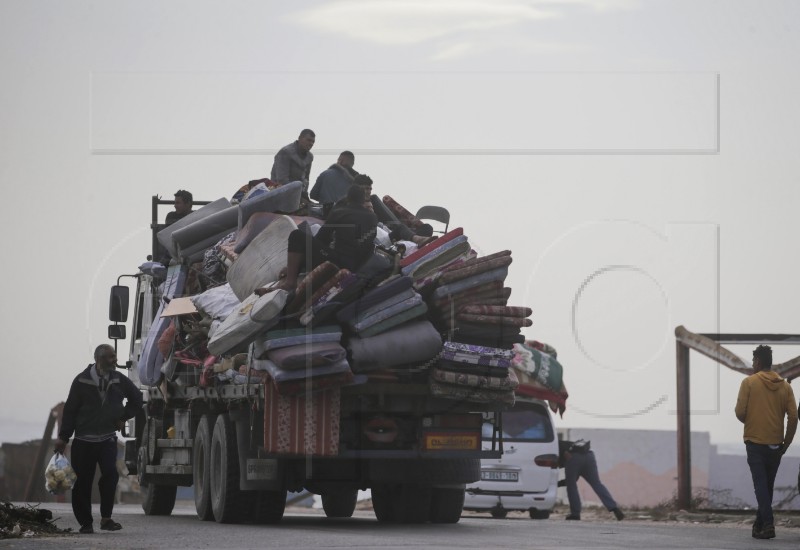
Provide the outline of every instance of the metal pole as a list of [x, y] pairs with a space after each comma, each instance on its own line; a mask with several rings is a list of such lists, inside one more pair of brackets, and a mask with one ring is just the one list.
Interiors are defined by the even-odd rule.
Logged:
[[677, 504], [680, 509], [689, 510], [691, 505], [691, 440], [690, 417], [690, 390], [689, 367], [690, 363], [689, 348], [680, 342], [676, 342], [677, 414], [677, 451], [678, 473]]

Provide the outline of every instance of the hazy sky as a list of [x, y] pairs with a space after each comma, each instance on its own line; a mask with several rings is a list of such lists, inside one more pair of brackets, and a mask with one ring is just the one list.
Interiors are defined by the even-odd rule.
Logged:
[[[373, 177], [378, 194], [390, 194], [413, 211], [425, 204], [444, 205], [482, 254], [511, 249], [510, 304], [531, 306], [534, 324], [525, 334], [557, 347], [571, 398], [560, 427], [675, 429], [674, 327], [681, 324], [694, 331], [798, 333], [796, 214], [800, 197], [799, 172], [800, 5], [794, 2], [614, 0], [594, 1], [491, 0], [232, 2], [78, 2], [6, 0], [0, 4], [0, 109], [0, 174], [7, 197], [0, 208], [6, 235], [2, 318], [5, 380], [0, 389], [0, 443], [41, 437], [49, 408], [65, 399], [71, 378], [92, 360], [92, 349], [106, 338], [108, 289], [121, 273], [134, 273], [147, 254], [150, 196], [188, 187], [199, 200], [228, 197], [247, 180], [268, 175], [274, 152], [308, 126], [317, 132], [313, 179], [345, 148], [356, 152], [356, 169]], [[738, 441], [742, 430], [732, 411], [741, 376], [693, 355], [692, 429], [711, 432], [712, 443]], [[799, 355], [799, 348], [779, 347], [776, 363]], [[732, 348], [749, 363], [750, 347]]]

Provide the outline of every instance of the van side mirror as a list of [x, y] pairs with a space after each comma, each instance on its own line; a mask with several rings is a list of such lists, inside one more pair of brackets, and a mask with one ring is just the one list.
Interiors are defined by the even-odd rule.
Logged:
[[127, 321], [129, 302], [129, 290], [127, 286], [115, 285], [111, 287], [109, 306], [109, 320], [118, 323]]
[[114, 325], [108, 325], [108, 338], [111, 340], [124, 340], [126, 337], [126, 325], [116, 324]]

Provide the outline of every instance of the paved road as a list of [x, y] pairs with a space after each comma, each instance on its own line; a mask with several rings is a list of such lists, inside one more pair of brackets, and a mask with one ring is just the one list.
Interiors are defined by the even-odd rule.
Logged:
[[[0, 540], [0, 548], [60, 550], [103, 549], [254, 549], [259, 548], [324, 549], [450, 549], [531, 548], [561, 550], [586, 549], [649, 549], [712, 549], [729, 550], [766, 548], [775, 549], [797, 549], [800, 545], [800, 529], [778, 528], [778, 538], [768, 541], [752, 540], [749, 526], [736, 524], [715, 525], [662, 523], [647, 521], [597, 521], [565, 522], [561, 517], [538, 522], [521, 516], [500, 520], [471, 514], [455, 525], [387, 525], [378, 523], [371, 511], [357, 511], [355, 516], [346, 520], [325, 518], [321, 512], [290, 509], [280, 525], [227, 525], [197, 521], [192, 503], [179, 502], [172, 517], [145, 517], [139, 505], [117, 505], [114, 518], [125, 526], [120, 532], [109, 533], [100, 531], [93, 535], [74, 535], [48, 538]], [[54, 512], [60, 527], [77, 527], [69, 505], [49, 504], [44, 506]]]

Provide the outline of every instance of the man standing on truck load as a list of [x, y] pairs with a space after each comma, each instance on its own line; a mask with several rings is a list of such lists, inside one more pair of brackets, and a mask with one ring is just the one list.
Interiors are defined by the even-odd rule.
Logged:
[[303, 181], [303, 194], [307, 197], [313, 155], [310, 151], [315, 142], [315, 133], [309, 129], [303, 129], [296, 141], [281, 148], [275, 156], [270, 179], [282, 185], [295, 181]]
[[[309, 271], [326, 261], [330, 261], [340, 268], [356, 271], [360, 267], [374, 254], [377, 219], [374, 213], [364, 208], [365, 194], [362, 187], [354, 185], [349, 188], [347, 195], [347, 203], [332, 210], [325, 223], [314, 237], [300, 229], [293, 230], [288, 236], [287, 265], [281, 272], [281, 280], [273, 289], [295, 290], [301, 269]], [[268, 292], [267, 288], [260, 288], [255, 291], [259, 296]]]
[[71, 436], [75, 434], [71, 450], [71, 460], [77, 479], [72, 491], [72, 504], [73, 512], [80, 526], [80, 533], [94, 533], [91, 506], [91, 494], [96, 468], [99, 464], [101, 474], [99, 482], [101, 522], [100, 529], [114, 531], [121, 529], [121, 525], [111, 518], [119, 475], [116, 467], [117, 449], [116, 432], [124, 427], [125, 421], [135, 416], [142, 406], [143, 400], [140, 390], [126, 377], [115, 371], [117, 358], [114, 347], [102, 343], [94, 352], [95, 363], [90, 365], [73, 380], [64, 408], [61, 426], [55, 446], [56, 451], [63, 453]]
[[186, 216], [192, 212], [193, 200], [192, 192], [184, 190], [178, 190], [175, 194], [174, 207], [174, 211], [169, 212], [166, 217], [165, 223], [167, 226], [172, 224]]
[[[755, 521], [752, 527], [752, 537], [759, 539], [770, 539], [775, 537], [774, 520], [772, 506], [774, 481], [783, 455], [793, 440], [798, 425], [798, 411], [792, 389], [788, 382], [772, 370], [772, 349], [768, 346], [760, 345], [753, 352], [753, 374], [744, 379], [741, 384], [735, 408], [736, 417], [744, 424], [743, 440], [746, 446], [747, 460], [753, 481], [758, 507]], [[784, 415], [787, 419], [784, 435]]]
[[339, 156], [337, 162], [324, 171], [320, 173], [313, 187], [310, 192], [310, 198], [322, 204], [324, 208], [323, 213], [326, 217], [332, 205], [346, 196], [348, 188], [353, 184], [355, 177], [359, 175], [353, 168], [354, 164], [354, 154], [349, 151], [343, 151]]
[[618, 521], [623, 520], [625, 516], [608, 490], [600, 480], [595, 456], [590, 447], [590, 442], [581, 440], [575, 442], [560, 440], [559, 445], [560, 461], [565, 469], [565, 482], [570, 509], [570, 514], [564, 519], [571, 520], [580, 520], [582, 506], [577, 484], [579, 477], [583, 477], [589, 484], [606, 508], [613, 513]]

